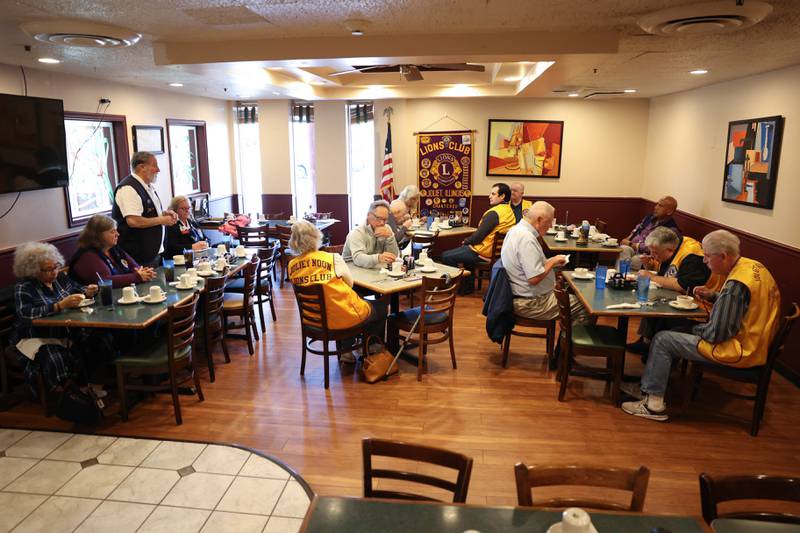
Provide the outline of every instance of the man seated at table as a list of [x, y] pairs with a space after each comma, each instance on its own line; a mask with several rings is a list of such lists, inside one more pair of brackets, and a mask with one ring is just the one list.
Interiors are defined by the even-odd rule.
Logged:
[[371, 202], [365, 223], [352, 229], [347, 236], [342, 254], [345, 260], [352, 260], [355, 265], [364, 268], [374, 268], [392, 263], [400, 254], [399, 248], [391, 228], [387, 225], [390, 215], [389, 203], [383, 200]]
[[510, 204], [515, 217], [516, 223], [519, 223], [522, 217], [524, 211], [530, 208], [532, 204], [532, 201], [523, 199], [525, 189], [523, 184], [520, 182], [514, 182], [510, 184], [511, 197]]
[[[641, 271], [639, 275], [647, 276], [664, 288], [669, 289], [685, 294], [692, 294], [694, 288], [706, 285], [712, 274], [704, 262], [701, 243], [688, 236], [680, 236], [667, 227], [657, 227], [646, 238], [645, 243], [650, 252], [650, 256], [643, 256], [643, 263], [647, 268], [659, 264], [658, 275], [653, 275], [647, 270]], [[636, 342], [626, 345], [629, 351], [643, 355], [647, 354], [650, 341], [658, 331], [686, 327], [696, 324], [692, 320], [681, 318], [642, 318], [638, 332], [641, 336]], [[716, 275], [713, 279], [721, 281]], [[720, 289], [720, 284], [713, 288]]]
[[392, 230], [399, 248], [400, 249], [404, 248], [408, 243], [410, 239], [406, 231], [411, 227], [412, 222], [408, 215], [408, 211], [407, 207], [403, 201], [399, 199], [394, 199], [390, 205], [390, 211], [391, 215], [388, 221], [388, 224]]
[[[288, 263], [289, 277], [294, 285], [305, 286], [312, 284], [322, 284], [327, 314], [327, 324], [330, 329], [349, 329], [364, 323], [370, 334], [377, 335], [380, 339], [384, 339], [387, 305], [381, 301], [369, 302], [363, 299], [352, 289], [353, 279], [345, 262], [339, 254], [333, 254], [319, 250], [322, 244], [322, 234], [314, 225], [307, 221], [299, 221], [292, 226], [289, 246], [298, 255]], [[358, 353], [346, 352], [340, 356], [343, 362], [355, 363]], [[347, 349], [353, 346], [354, 340], [342, 341], [342, 348]]]
[[657, 227], [665, 227], [670, 228], [679, 233], [678, 227], [672, 216], [677, 207], [677, 200], [669, 195], [659, 199], [654, 207], [653, 213], [646, 216], [631, 232], [627, 237], [621, 239], [620, 243], [622, 250], [619, 257], [621, 260], [630, 259], [632, 268], [637, 269], [641, 268], [641, 256], [649, 254], [649, 249], [646, 243], [647, 236]]
[[[501, 252], [501, 259], [510, 283], [514, 298], [513, 303], [515, 315], [533, 319], [550, 320], [557, 318], [559, 314], [559, 306], [554, 292], [555, 284], [555, 273], [552, 269], [566, 264], [567, 258], [563, 255], [557, 255], [547, 259], [538, 238], [550, 228], [555, 214], [554, 206], [546, 202], [537, 200], [524, 214], [521, 221], [508, 232], [504, 240]], [[586, 320], [587, 314], [575, 295], [569, 295], [573, 319], [580, 321]]]
[[[457, 267], [462, 263], [467, 270], [473, 271], [476, 264], [481, 261], [490, 262], [494, 238], [497, 233], [505, 233], [516, 224], [514, 214], [509, 204], [511, 193], [509, 186], [504, 183], [495, 183], [492, 188], [489, 197], [490, 208], [482, 215], [477, 231], [462, 241], [462, 246], [444, 252], [442, 256], [442, 262], [447, 265]], [[462, 290], [465, 295], [474, 292], [474, 277], [472, 273], [462, 281]]]
[[623, 391], [638, 400], [624, 403], [621, 407], [627, 414], [665, 422], [668, 418], [664, 399], [673, 360], [684, 359], [741, 368], [760, 366], [766, 363], [769, 346], [779, 326], [780, 294], [776, 283], [770, 272], [758, 261], [740, 256], [739, 238], [725, 230], [717, 230], [707, 234], [702, 243], [705, 262], [713, 273], [725, 277], [724, 287], [718, 293], [702, 286], [694, 287], [694, 296], [713, 303], [708, 322], [694, 327], [692, 332], [662, 331], [656, 334], [651, 344], [646, 367], [640, 384], [623, 384]]

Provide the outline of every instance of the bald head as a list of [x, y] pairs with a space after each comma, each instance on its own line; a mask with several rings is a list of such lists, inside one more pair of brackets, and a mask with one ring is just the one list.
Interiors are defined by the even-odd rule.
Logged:
[[659, 200], [654, 208], [654, 214], [658, 220], [663, 220], [671, 216], [677, 208], [677, 200], [671, 196], [664, 196]]
[[555, 210], [553, 206], [547, 202], [543, 201], [537, 201], [526, 211], [523, 214], [524, 219], [530, 223], [537, 231], [541, 235], [543, 235], [551, 225], [555, 214]]
[[514, 182], [509, 185], [511, 192], [511, 205], [518, 205], [522, 201], [524, 194], [524, 185], [520, 182]]
[[400, 199], [394, 199], [390, 204], [390, 212], [395, 221], [399, 222], [403, 222], [408, 212], [408, 209], [404, 201]]

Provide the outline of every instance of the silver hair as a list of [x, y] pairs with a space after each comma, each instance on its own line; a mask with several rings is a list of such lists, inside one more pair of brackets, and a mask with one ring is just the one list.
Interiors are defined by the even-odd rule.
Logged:
[[185, 201], [189, 202], [190, 204], [190, 209], [191, 207], [191, 203], [187, 197], [182, 195], [178, 195], [173, 198], [172, 199], [169, 205], [169, 209], [174, 210], [172, 211], [177, 211], [178, 207], [179, 204]]
[[289, 246], [292, 250], [301, 255], [318, 250], [322, 244], [322, 234], [316, 226], [305, 220], [300, 220], [293, 224], [289, 241]]
[[145, 164], [149, 162], [151, 158], [155, 158], [155, 155], [150, 152], [144, 151], [139, 151], [134, 153], [131, 160], [131, 168], [134, 172], [138, 166]]
[[391, 211], [394, 215], [395, 211], [406, 212], [408, 208], [404, 201], [400, 199], [396, 199], [391, 202], [389, 207]]
[[525, 217], [529, 222], [535, 220], [540, 217], [546, 217], [550, 218], [554, 217], [555, 209], [552, 205], [544, 201], [537, 201], [523, 213]]
[[413, 198], [419, 198], [419, 191], [417, 187], [413, 185], [408, 185], [401, 191], [399, 195], [399, 199], [403, 200], [407, 205], [408, 203], [406, 200]]
[[740, 256], [740, 239], [734, 234], [726, 230], [721, 229], [713, 231], [705, 236], [702, 242], [702, 247], [705, 254], [714, 254], [725, 253], [731, 256]]
[[14, 273], [17, 278], [36, 278], [40, 270], [41, 262], [49, 260], [61, 266], [65, 263], [64, 258], [57, 248], [51, 244], [47, 243], [33, 241], [21, 244], [17, 247], [14, 255], [13, 268]]
[[383, 207], [387, 208], [387, 210], [391, 211], [390, 205], [387, 201], [383, 200], [376, 200], [371, 203], [368, 210], [368, 213], [372, 213], [374, 214], [376, 209], [379, 207]]
[[668, 227], [659, 226], [652, 230], [650, 234], [645, 239], [645, 245], [649, 248], [655, 246], [661, 248], [672, 248], [677, 249], [680, 239], [678, 235]]

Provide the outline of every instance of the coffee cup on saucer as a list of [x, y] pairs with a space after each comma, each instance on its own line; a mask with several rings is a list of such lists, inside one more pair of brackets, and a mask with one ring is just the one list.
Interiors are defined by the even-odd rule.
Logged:
[[186, 274], [190, 275], [193, 280], [197, 278], [197, 268], [193, 268], [193, 267], [187, 269]]
[[215, 262], [214, 268], [219, 271], [219, 270], [223, 270], [227, 265], [227, 263], [224, 257], [219, 257]]
[[238, 245], [235, 250], [237, 258], [238, 257], [245, 257], [246, 253], [246, 248], [242, 245]]
[[591, 518], [587, 512], [579, 508], [574, 507], [565, 509], [562, 514], [561, 529], [561, 533], [590, 533], [592, 530], [592, 525]]
[[226, 244], [218, 244], [216, 249], [217, 251], [217, 255], [221, 256], [227, 253], [227, 249], [225, 245]]
[[556, 235], [556, 239], [562, 240], [566, 239], [565, 232], [566, 231], [558, 231]]
[[617, 246], [618, 242], [619, 241], [615, 238], [608, 238], [605, 240], [605, 244], [609, 246]]
[[588, 275], [588, 268], [580, 267], [578, 267], [574, 269], [575, 274], [581, 277], [584, 277]]
[[128, 287], [123, 287], [122, 292], [122, 301], [125, 303], [131, 303], [136, 301], [136, 295], [135, 288], [130, 286], [126, 286]]
[[181, 266], [185, 265], [185, 257], [182, 253], [178, 255], [174, 255], [172, 259], [173, 259], [175, 267], [176, 266]]
[[162, 290], [160, 286], [151, 286], [149, 289], [149, 297], [151, 301], [161, 300], [165, 295], [164, 291]]
[[689, 295], [678, 295], [675, 300], [677, 305], [681, 307], [691, 307], [694, 302], [693, 296]]
[[178, 286], [184, 288], [190, 287], [194, 285], [194, 278], [188, 273], [184, 273], [179, 276], [179, 282]]
[[391, 268], [392, 273], [396, 274], [402, 272], [402, 268], [403, 262], [401, 261], [396, 261], [392, 263]]

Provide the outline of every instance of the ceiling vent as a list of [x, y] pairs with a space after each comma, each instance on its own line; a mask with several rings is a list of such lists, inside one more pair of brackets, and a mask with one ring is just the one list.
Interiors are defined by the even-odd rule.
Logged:
[[766, 2], [754, 0], [748, 0], [741, 5], [733, 0], [706, 2], [665, 9], [646, 15], [637, 21], [639, 26], [647, 32], [655, 35], [668, 36], [727, 33], [743, 29], [754, 25], [760, 22], [772, 12], [772, 6]]
[[63, 20], [49, 20], [21, 24], [20, 29], [30, 36], [40, 41], [67, 46], [74, 46], [96, 48], [110, 48], [130, 46], [135, 44], [141, 39], [142, 35], [126, 28], [87, 21]]

